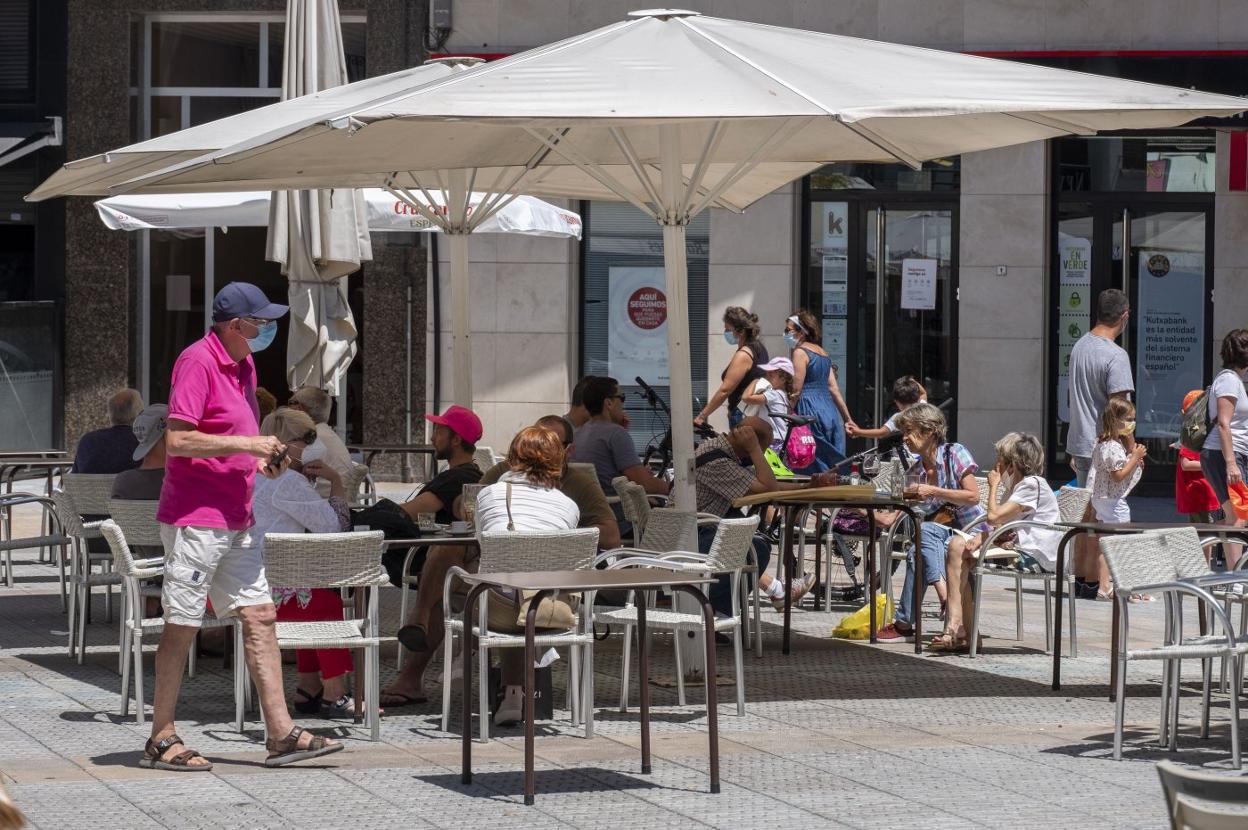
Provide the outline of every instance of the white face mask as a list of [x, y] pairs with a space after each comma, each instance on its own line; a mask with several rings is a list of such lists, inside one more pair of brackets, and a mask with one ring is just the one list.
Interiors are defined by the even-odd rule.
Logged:
[[317, 461], [323, 461], [327, 456], [327, 447], [323, 442], [319, 440], [303, 448], [300, 460], [302, 464], [308, 464]]

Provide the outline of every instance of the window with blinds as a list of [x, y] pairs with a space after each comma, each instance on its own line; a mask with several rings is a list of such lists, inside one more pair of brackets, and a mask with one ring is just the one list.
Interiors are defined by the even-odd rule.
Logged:
[[[625, 404], [631, 420], [631, 431], [640, 453], [651, 441], [657, 444], [667, 427], [666, 419], [650, 411], [634, 378], [639, 376], [652, 385], [664, 400], [668, 399], [666, 327], [662, 231], [655, 221], [627, 203], [603, 202], [581, 202], [584, 231], [581, 300], [581, 374], [615, 376], [627, 398]], [[704, 212], [693, 220], [687, 228], [688, 289], [693, 393], [700, 398], [685, 419], [689, 422], [704, 402], [707, 385], [707, 317], [709, 234], [709, 215]]]
[[13, 101], [30, 98], [33, 92], [32, 73], [32, 55], [33, 21], [31, 0], [0, 0], [0, 99]]

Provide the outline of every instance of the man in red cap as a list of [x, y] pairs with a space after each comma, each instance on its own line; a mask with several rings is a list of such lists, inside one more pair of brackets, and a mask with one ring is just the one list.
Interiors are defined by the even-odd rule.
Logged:
[[[412, 572], [421, 574], [416, 600], [408, 619], [398, 633], [399, 642], [411, 652], [400, 673], [382, 692], [381, 706], [390, 708], [424, 702], [423, 677], [425, 669], [440, 645], [443, 631], [441, 604], [445, 574], [452, 565], [465, 566], [469, 549], [465, 547], [440, 547], [435, 550], [419, 549], [412, 561]], [[479, 483], [483, 472], [473, 463], [473, 455], [483, 432], [480, 420], [470, 409], [452, 405], [442, 416], [425, 416], [434, 426], [431, 438], [437, 460], [448, 462], [448, 468], [436, 476], [402, 507], [414, 520], [419, 514], [436, 513], [436, 522], [448, 524], [458, 518], [451, 512], [465, 485]], [[393, 584], [404, 589], [401, 570], [406, 551], [395, 548], [382, 557]]]

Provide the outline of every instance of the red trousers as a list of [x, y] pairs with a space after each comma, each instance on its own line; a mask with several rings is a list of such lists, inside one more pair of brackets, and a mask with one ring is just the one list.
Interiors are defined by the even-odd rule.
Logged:
[[[311, 598], [307, 606], [301, 608], [297, 596], [277, 606], [277, 621], [321, 621], [342, 620], [343, 608], [339, 593], [334, 589], [311, 589]], [[352, 660], [350, 650], [338, 648], [324, 649], [301, 649], [296, 651], [296, 663], [298, 672], [303, 673], [319, 672], [323, 680], [331, 679], [352, 671]]]

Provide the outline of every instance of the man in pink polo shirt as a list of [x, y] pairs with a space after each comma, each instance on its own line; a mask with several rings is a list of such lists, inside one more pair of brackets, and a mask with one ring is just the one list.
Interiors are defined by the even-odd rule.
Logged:
[[270, 302], [258, 287], [237, 281], [223, 287], [214, 298], [212, 330], [181, 353], [173, 368], [166, 439], [167, 461], [158, 514], [166, 556], [162, 593], [165, 624], [157, 654], [152, 730], [140, 766], [181, 771], [208, 771], [213, 765], [182, 742], [175, 732], [175, 709], [186, 658], [210, 598], [217, 617], [237, 615], [242, 621], [245, 660], [257, 689], [268, 736], [266, 766], [276, 766], [341, 750], [342, 745], [293, 726], [284, 696], [280, 655], [275, 634], [275, 610], [265, 575], [262, 551], [251, 536], [253, 483], [257, 471], [272, 478], [285, 469], [284, 445], [273, 436], [259, 436], [255, 365], [250, 354], [271, 345], [277, 334], [277, 319], [287, 313], [289, 307]]

